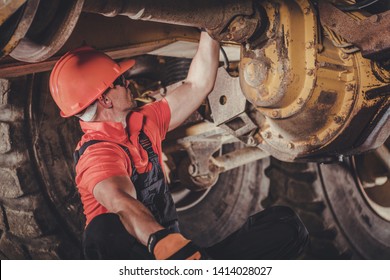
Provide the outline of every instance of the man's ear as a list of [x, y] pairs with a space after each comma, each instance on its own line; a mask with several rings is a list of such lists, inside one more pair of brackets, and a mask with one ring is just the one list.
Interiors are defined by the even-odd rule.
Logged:
[[98, 97], [98, 101], [104, 108], [108, 109], [113, 107], [112, 100], [104, 94], [102, 94], [102, 95]]

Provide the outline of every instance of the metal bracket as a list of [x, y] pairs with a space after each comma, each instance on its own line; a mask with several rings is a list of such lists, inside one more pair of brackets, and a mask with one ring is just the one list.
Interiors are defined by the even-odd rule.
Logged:
[[231, 77], [224, 68], [219, 68], [214, 89], [208, 98], [209, 101], [213, 119], [215, 124], [245, 143], [247, 143], [249, 138], [257, 128], [257, 127], [245, 112], [247, 101], [240, 87], [239, 78]]

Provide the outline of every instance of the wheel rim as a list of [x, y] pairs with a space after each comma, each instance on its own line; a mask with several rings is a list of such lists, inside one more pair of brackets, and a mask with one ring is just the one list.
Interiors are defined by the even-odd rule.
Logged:
[[352, 157], [352, 163], [360, 189], [366, 201], [376, 214], [385, 220], [390, 221], [390, 173], [388, 161], [389, 161], [390, 143], [390, 139], [388, 139], [385, 144], [373, 152]]
[[182, 186], [179, 187], [172, 190], [172, 196], [176, 206], [176, 208], [178, 212], [187, 210], [193, 207], [202, 201], [207, 195], [211, 189], [212, 188], [209, 188], [203, 191], [197, 191], [199, 192], [192, 191], [187, 189]]

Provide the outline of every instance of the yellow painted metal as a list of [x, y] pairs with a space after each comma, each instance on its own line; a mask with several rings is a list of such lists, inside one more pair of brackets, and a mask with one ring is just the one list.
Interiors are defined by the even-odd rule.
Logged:
[[262, 48], [254, 51], [256, 58], [252, 59], [251, 51], [242, 50], [243, 56], [241, 62], [241, 80], [246, 82], [241, 84], [243, 90], [250, 101], [255, 105], [261, 113], [271, 118], [287, 118], [302, 109], [312, 93], [315, 77], [316, 35], [316, 18], [308, 1], [274, 1], [263, 3], [271, 25], [266, 33], [267, 44]]
[[[269, 18], [269, 27], [259, 47], [252, 49], [247, 47], [242, 49], [242, 58], [240, 66], [240, 82], [245, 95], [258, 111], [257, 122], [260, 128], [256, 138], [260, 143], [258, 147], [283, 160], [294, 160], [330, 148], [332, 152], [343, 145], [338, 145], [341, 138], [348, 139], [347, 129], [351, 131], [360, 129], [357, 118], [362, 116], [364, 111], [383, 103], [387, 97], [383, 96], [368, 98], [365, 93], [372, 89], [387, 85], [384, 79], [380, 80], [373, 74], [373, 63], [361, 56], [360, 52], [346, 53], [343, 48], [337, 48], [334, 43], [335, 34], [327, 33], [321, 34], [313, 8], [308, 0], [289, 1], [285, 0], [262, 2]], [[382, 69], [382, 76], [387, 77], [388, 71]]]
[[27, 1], [25, 0], [5, 0], [0, 2], [0, 26], [13, 14]]

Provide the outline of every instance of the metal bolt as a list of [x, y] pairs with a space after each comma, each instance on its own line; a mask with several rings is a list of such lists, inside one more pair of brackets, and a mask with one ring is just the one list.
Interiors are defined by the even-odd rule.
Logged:
[[317, 49], [318, 53], [319, 53], [323, 52], [324, 48], [325, 47], [321, 44], [317, 44]]
[[276, 118], [279, 116], [279, 112], [277, 110], [273, 110], [275, 111], [272, 111], [272, 115], [275, 119]]
[[244, 67], [244, 78], [247, 83], [252, 87], [257, 87], [264, 83], [268, 75], [268, 72], [269, 66], [262, 62], [262, 61], [255, 59], [254, 59], [247, 63]]
[[376, 23], [379, 22], [380, 19], [378, 15], [373, 15], [369, 17], [369, 19], [372, 23]]
[[351, 56], [349, 54], [343, 52], [342, 51], [341, 56], [343, 59], [347, 59]]
[[246, 51], [249, 51], [250, 49], [250, 45], [248, 42], [245, 46]]
[[265, 132], [264, 133], [264, 138], [268, 139], [271, 138], [272, 135], [271, 132], [267, 131]]
[[244, 23], [245, 25], [245, 19], [242, 17], [239, 18], [239, 23], [243, 25]]
[[316, 145], [318, 143], [318, 139], [317, 136], [313, 135], [315, 136], [311, 136], [310, 139], [310, 144], [312, 145]]
[[354, 87], [355, 88], [353, 84], [349, 83], [345, 86], [345, 90], [348, 91], [354, 91]]
[[343, 156], [342, 154], [338, 156], [338, 160], [339, 162], [343, 162], [344, 160], [344, 154]]
[[234, 34], [228, 33], [226, 36], [227, 40], [232, 40], [234, 36], [232, 35]]
[[314, 71], [315, 70], [312, 69], [308, 70], [307, 75], [309, 76], [313, 76], [314, 75]]
[[303, 98], [298, 98], [297, 103], [299, 105], [303, 104]]
[[376, 178], [375, 179], [375, 185], [380, 186], [384, 185], [389, 179], [387, 176], [381, 176]]
[[313, 47], [313, 42], [309, 41], [311, 42], [307, 42], [306, 44], [306, 48], [309, 49]]
[[188, 167], [188, 172], [191, 176], [195, 176], [197, 173], [197, 166], [194, 164], [190, 164]]
[[292, 143], [288, 143], [287, 147], [290, 149], [294, 149], [294, 144]]
[[307, 7], [306, 8], [305, 7], [303, 11], [305, 15], [308, 15], [311, 11], [311, 9]]
[[250, 136], [247, 140], [247, 145], [254, 146], [256, 145], [256, 142], [253, 136]]
[[334, 119], [334, 121], [338, 124], [342, 122], [343, 118], [339, 116], [335, 116]]

